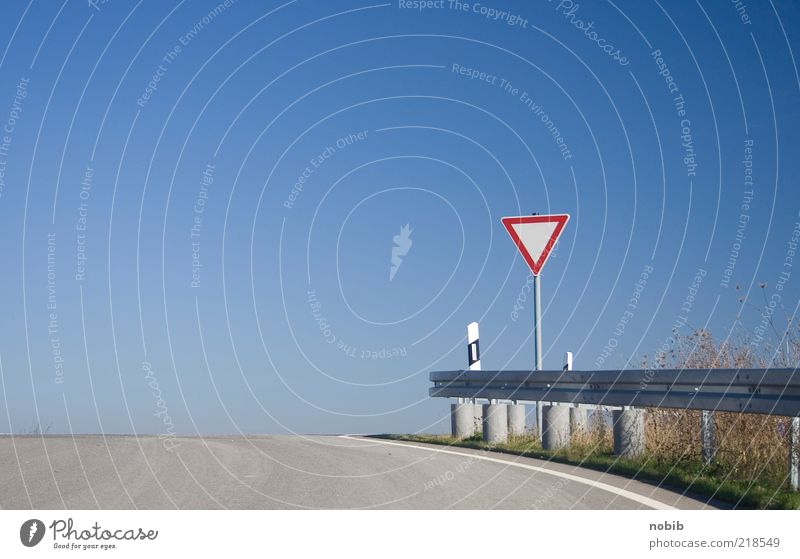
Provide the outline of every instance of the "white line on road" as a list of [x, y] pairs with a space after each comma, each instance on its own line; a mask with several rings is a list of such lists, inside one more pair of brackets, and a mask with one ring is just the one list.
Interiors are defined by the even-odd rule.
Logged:
[[676, 508], [656, 500], [625, 489], [619, 488], [612, 485], [571, 474], [531, 465], [472, 453], [468, 453], [407, 443], [394, 442], [378, 439], [367, 439], [346, 435], [340, 435], [341, 438], [357, 441], [390, 445], [460, 456], [475, 458], [508, 466], [515, 467], [547, 474], [590, 486], [594, 488], [606, 491], [657, 510], [677, 510]]

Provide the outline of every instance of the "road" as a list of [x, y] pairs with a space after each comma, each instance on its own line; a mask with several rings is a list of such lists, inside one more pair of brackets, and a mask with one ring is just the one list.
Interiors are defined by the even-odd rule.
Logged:
[[0, 436], [0, 507], [8, 509], [178, 509], [377, 508], [402, 509], [592, 509], [715, 508], [715, 504], [621, 477], [545, 461], [461, 448], [414, 444], [353, 436], [232, 436], [182, 437], [171, 440], [169, 450], [158, 437], [142, 436]]

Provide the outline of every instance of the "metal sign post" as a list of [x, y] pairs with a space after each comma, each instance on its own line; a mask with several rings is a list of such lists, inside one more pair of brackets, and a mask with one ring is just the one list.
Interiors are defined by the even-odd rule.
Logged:
[[[541, 312], [541, 283], [540, 274], [534, 275], [534, 354], [535, 370], [539, 371], [542, 370]], [[536, 402], [536, 428], [538, 432], [540, 442], [543, 436], [543, 406], [542, 402]]]
[[535, 368], [537, 370], [542, 370], [542, 355], [541, 310], [541, 279], [540, 275], [534, 275], [534, 329], [535, 339], [534, 346]]

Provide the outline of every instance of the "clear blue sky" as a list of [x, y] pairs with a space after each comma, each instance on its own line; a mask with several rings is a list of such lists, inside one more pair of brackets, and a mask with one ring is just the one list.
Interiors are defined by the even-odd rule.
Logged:
[[[789, 249], [800, 212], [800, 81], [796, 64], [800, 10], [794, 2], [538, 2], [433, 3], [421, 10], [410, 2], [96, 2], [5, 1], [0, 26], [0, 251], [0, 354], [2, 365], [0, 431], [25, 431], [36, 421], [56, 432], [224, 433], [445, 431], [448, 402], [427, 398], [429, 371], [464, 367], [466, 323], [480, 321], [484, 368], [530, 368], [533, 361], [530, 299], [513, 312], [529, 272], [499, 222], [503, 215], [568, 212], [572, 218], [543, 275], [545, 368], [560, 367], [563, 351], [574, 351], [576, 368], [621, 367], [659, 349], [677, 321], [725, 337], [740, 316], [743, 334], [757, 333], [766, 297], [780, 322], [797, 311], [800, 275]], [[754, 306], [740, 307], [735, 286], [750, 294]]]

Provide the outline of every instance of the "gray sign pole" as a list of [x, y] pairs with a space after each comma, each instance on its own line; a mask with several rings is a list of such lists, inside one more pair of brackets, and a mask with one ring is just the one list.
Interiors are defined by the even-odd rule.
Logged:
[[540, 275], [534, 275], [534, 326], [535, 342], [534, 346], [535, 358], [535, 370], [542, 370], [542, 352], [541, 329], [541, 288]]
[[[541, 286], [540, 277], [538, 274], [534, 276], [534, 348], [535, 370], [542, 370], [542, 353], [541, 330]], [[542, 440], [543, 433], [542, 426], [542, 402], [536, 402], [537, 428], [540, 441]]]

